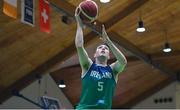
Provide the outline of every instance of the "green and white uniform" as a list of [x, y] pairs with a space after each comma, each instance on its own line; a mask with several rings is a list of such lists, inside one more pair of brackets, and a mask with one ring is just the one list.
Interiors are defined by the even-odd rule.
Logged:
[[112, 105], [112, 99], [114, 92], [115, 86], [116, 88], [116, 83], [112, 70], [110, 66], [101, 66], [94, 63], [93, 63], [87, 72], [82, 77], [82, 91], [81, 95], [80, 102], [76, 108], [77, 109], [110, 109]]

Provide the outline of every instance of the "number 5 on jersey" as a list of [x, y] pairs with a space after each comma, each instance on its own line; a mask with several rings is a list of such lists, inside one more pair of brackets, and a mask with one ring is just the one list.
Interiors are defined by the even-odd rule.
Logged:
[[98, 82], [98, 86], [97, 90], [99, 91], [103, 91], [103, 86], [104, 82]]

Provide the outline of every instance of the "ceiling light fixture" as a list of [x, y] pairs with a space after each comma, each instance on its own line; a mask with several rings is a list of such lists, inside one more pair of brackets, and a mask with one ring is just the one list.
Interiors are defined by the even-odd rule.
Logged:
[[65, 88], [66, 86], [64, 82], [64, 80], [60, 80], [59, 85], [57, 85], [61, 88]]
[[139, 17], [138, 26], [136, 30], [138, 32], [145, 32], [146, 28], [145, 30], [143, 19], [142, 21], [142, 12], [140, 8], [139, 13]]
[[100, 0], [101, 3], [106, 3], [110, 2], [110, 0]]
[[169, 43], [168, 42], [167, 35], [167, 31], [168, 30], [164, 29], [165, 35], [165, 44], [164, 45], [163, 52], [167, 53], [172, 51], [172, 50]]
[[163, 51], [166, 53], [171, 52], [172, 48], [171, 50], [169, 43], [167, 41], [164, 45], [164, 47]]
[[144, 32], [145, 31], [144, 24], [142, 20], [141, 19], [138, 23], [138, 26], [136, 30], [138, 32]]

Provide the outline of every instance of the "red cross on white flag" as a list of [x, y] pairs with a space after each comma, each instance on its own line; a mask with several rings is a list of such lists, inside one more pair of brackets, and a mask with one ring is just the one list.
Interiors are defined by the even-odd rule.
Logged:
[[49, 2], [46, 0], [39, 0], [39, 5], [40, 19], [40, 30], [47, 33], [50, 33], [50, 15]]

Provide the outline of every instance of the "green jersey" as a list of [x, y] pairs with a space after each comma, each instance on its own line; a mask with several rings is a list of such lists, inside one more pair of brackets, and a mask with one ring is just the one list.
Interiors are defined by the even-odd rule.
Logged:
[[76, 108], [77, 109], [108, 109], [108, 108], [110, 109], [112, 105], [112, 99], [114, 92], [115, 86], [116, 88], [116, 83], [112, 70], [110, 66], [101, 66], [94, 63], [93, 63], [89, 69], [82, 78], [82, 91], [80, 99], [80, 102]]

